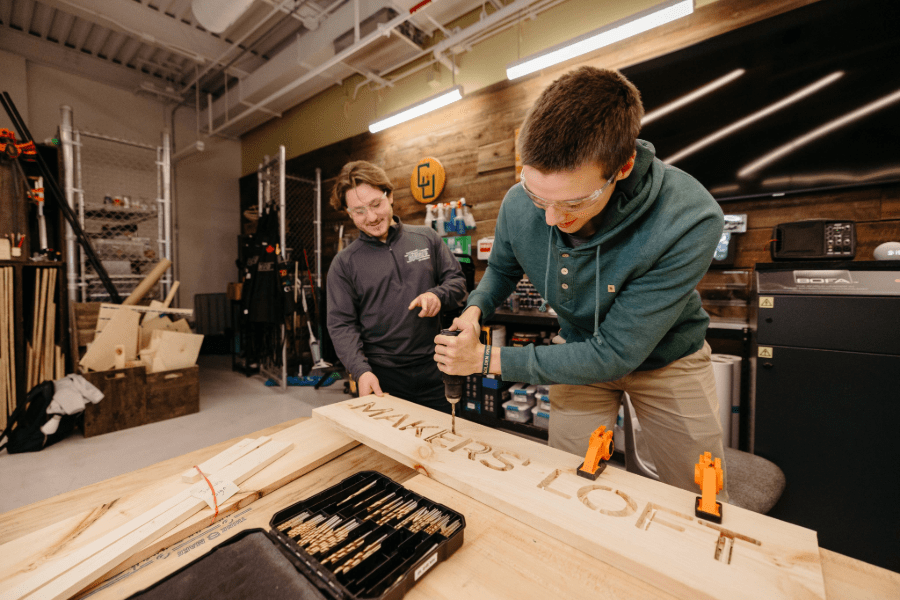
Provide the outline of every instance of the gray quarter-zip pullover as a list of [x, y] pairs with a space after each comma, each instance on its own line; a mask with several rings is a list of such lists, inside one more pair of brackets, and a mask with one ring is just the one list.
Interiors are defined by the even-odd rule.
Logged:
[[337, 354], [344, 366], [357, 378], [371, 369], [369, 363], [384, 367], [400, 367], [418, 363], [434, 353], [434, 336], [440, 332], [440, 317], [419, 318], [420, 307], [408, 311], [409, 304], [418, 296], [427, 291], [433, 292], [440, 299], [442, 312], [463, 306], [467, 296], [465, 281], [459, 263], [435, 231], [428, 227], [403, 225], [396, 216], [385, 243], [364, 233], [333, 259], [327, 278], [328, 308], [327, 325]]

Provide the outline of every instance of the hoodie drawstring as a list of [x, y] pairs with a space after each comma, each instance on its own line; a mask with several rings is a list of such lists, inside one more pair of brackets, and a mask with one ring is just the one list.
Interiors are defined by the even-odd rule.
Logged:
[[594, 330], [593, 334], [595, 338], [599, 336], [599, 321], [600, 299], [600, 282], [599, 259], [600, 245], [598, 245], [596, 249], [595, 266], [595, 305], [594, 326]]
[[539, 308], [539, 312], [547, 312], [547, 303], [549, 280], [550, 261], [551, 257], [552, 243], [552, 226], [548, 238], [548, 246], [546, 264], [544, 293], [542, 297], [542, 302]]

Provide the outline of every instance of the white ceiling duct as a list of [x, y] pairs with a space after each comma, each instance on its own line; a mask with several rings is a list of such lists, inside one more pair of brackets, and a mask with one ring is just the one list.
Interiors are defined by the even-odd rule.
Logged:
[[249, 9], [254, 0], [192, 0], [191, 6], [194, 16], [202, 27], [213, 33], [221, 33], [227, 29], [233, 24]]

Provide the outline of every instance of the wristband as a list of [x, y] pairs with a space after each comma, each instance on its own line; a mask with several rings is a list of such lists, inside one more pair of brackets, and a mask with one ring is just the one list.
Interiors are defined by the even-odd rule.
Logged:
[[485, 376], [489, 375], [490, 369], [490, 361], [492, 346], [486, 343], [483, 361], [482, 375]]

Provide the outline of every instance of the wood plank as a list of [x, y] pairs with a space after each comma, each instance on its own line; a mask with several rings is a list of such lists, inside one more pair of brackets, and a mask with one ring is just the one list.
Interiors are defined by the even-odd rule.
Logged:
[[[17, 600], [27, 597], [34, 600], [58, 600], [69, 597], [100, 576], [144, 545], [151, 542], [194, 514], [208, 507], [206, 501], [196, 496], [205, 492], [206, 481], [179, 492], [91, 543], [69, 554], [55, 558], [30, 575], [28, 579], [0, 594], [0, 600]], [[217, 476], [217, 480], [234, 483], [239, 486], [246, 480], [280, 458], [293, 448], [293, 443], [278, 442], [257, 449], [224, 468]]]
[[478, 147], [477, 164], [476, 170], [478, 174], [486, 172], [509, 167], [515, 167], [515, 141], [510, 137], [509, 139]]
[[[133, 567], [90, 588], [87, 592], [92, 600], [119, 600], [151, 585], [210, 550], [211, 546], [221, 544], [243, 530], [253, 528], [268, 529], [270, 520], [274, 513], [294, 503], [339, 483], [347, 477], [362, 471], [377, 470], [400, 484], [416, 476], [415, 471], [365, 446], [359, 446], [223, 519], [174, 544], [163, 551], [149, 557]], [[407, 600], [417, 596], [406, 595]]]
[[[29, 523], [22, 524], [23, 511], [14, 511], [0, 518], [0, 533], [10, 529], [29, 532], [13, 539], [3, 535], [0, 547], [0, 579], [6, 588], [18, 585], [29, 577], [36, 568], [55, 557], [81, 548], [169, 498], [188, 485], [181, 482], [181, 472], [199, 460], [192, 454], [166, 463], [167, 468], [156, 470], [162, 478], [144, 487], [125, 486], [122, 494], [100, 502], [69, 497], [57, 510], [51, 508], [54, 498], [39, 504], [30, 514]], [[218, 516], [213, 518], [212, 511], [202, 511], [189, 518], [163, 536], [144, 545], [108, 571], [102, 578], [106, 578], [122, 571], [235, 512], [354, 447], [358, 443], [331, 427], [313, 420], [305, 421], [271, 434], [273, 442], [294, 443], [294, 448], [274, 464], [246, 480], [240, 492], [221, 505]], [[15, 527], [8, 529], [6, 523], [15, 523]]]
[[726, 506], [721, 527], [692, 517], [695, 494], [616, 469], [608, 469], [594, 484], [574, 474], [582, 458], [467, 421], [459, 422], [459, 436], [449, 433], [449, 416], [396, 398], [368, 396], [314, 409], [313, 418], [325, 420], [349, 435], [444, 484], [458, 490], [599, 559], [680, 597], [719, 599], [756, 598], [825, 598], [815, 532], [732, 506]]
[[[70, 520], [88, 515], [107, 504], [114, 504], [118, 507], [126, 503], [128, 497], [163, 484], [168, 481], [175, 483], [180, 480], [180, 473], [190, 465], [200, 464], [237, 443], [246, 436], [239, 436], [229, 440], [162, 461], [135, 471], [124, 473], [110, 479], [67, 492], [0, 514], [0, 548], [10, 542], [55, 524], [77, 522]], [[311, 419], [299, 418], [275, 425], [256, 432], [253, 437], [270, 436]]]
[[185, 483], [195, 483], [199, 481], [203, 475], [209, 475], [260, 446], [271, 440], [267, 435], [256, 439], [246, 438], [223, 452], [196, 466], [200, 469], [200, 473], [195, 466], [182, 473], [181, 480]]

